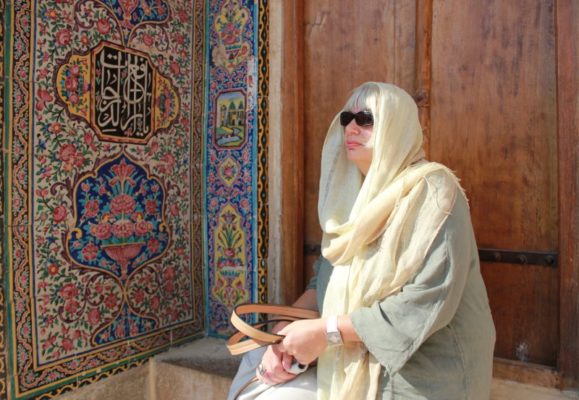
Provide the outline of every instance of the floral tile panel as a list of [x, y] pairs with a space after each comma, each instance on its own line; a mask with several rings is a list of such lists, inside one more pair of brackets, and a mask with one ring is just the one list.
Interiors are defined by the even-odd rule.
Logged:
[[210, 87], [206, 99], [207, 115], [205, 145], [205, 194], [207, 278], [208, 286], [206, 297], [208, 329], [209, 335], [226, 336], [232, 332], [229, 317], [233, 308], [239, 304], [249, 302], [263, 302], [266, 298], [265, 274], [267, 268], [260, 268], [259, 258], [265, 259], [267, 252], [266, 246], [260, 246], [267, 236], [267, 214], [258, 212], [266, 201], [267, 187], [260, 185], [258, 176], [265, 178], [266, 171], [260, 160], [266, 159], [266, 147], [259, 145], [267, 137], [266, 122], [258, 117], [267, 111], [259, 100], [267, 97], [267, 68], [257, 68], [267, 64], [266, 53], [261, 53], [262, 47], [267, 41], [267, 2], [246, 0], [215, 0], [209, 2], [206, 25], [208, 47], [206, 76]]
[[12, 52], [6, 69], [14, 81], [9, 94], [14, 128], [6, 136], [10, 151], [6, 166], [9, 186], [7, 224], [12, 226], [7, 237], [10, 305], [7, 343], [10, 350], [9, 367], [13, 381], [9, 398], [51, 397], [143, 362], [148, 355], [203, 333], [203, 307], [201, 228], [197, 222], [201, 211], [202, 182], [194, 166], [202, 164], [201, 137], [192, 134], [197, 116], [192, 110], [201, 108], [203, 88], [192, 85], [202, 71], [203, 59], [193, 57], [203, 45], [203, 25], [194, 23], [194, 15], [203, 15], [204, 2], [177, 0], [62, 0], [21, 1], [10, 4]]

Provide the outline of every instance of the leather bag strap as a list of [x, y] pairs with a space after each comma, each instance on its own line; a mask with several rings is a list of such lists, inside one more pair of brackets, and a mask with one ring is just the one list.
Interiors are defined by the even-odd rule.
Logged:
[[[281, 342], [284, 336], [259, 330], [271, 322], [288, 321], [294, 321], [304, 319], [311, 319], [319, 317], [319, 313], [311, 310], [280, 305], [268, 304], [244, 304], [235, 307], [231, 316], [231, 323], [238, 331], [229, 338], [226, 345], [232, 355], [238, 355], [260, 347]], [[240, 317], [247, 314], [272, 314], [276, 316], [264, 322], [251, 325]], [[246, 338], [246, 340], [241, 339]]]

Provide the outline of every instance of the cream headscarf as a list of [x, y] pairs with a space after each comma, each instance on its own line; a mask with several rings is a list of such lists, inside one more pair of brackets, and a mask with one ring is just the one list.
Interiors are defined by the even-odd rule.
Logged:
[[[354, 163], [348, 160], [344, 144], [344, 130], [337, 115], [331, 124], [323, 147], [318, 212], [323, 233], [322, 254], [335, 266], [324, 299], [323, 316], [342, 315], [372, 304], [398, 292], [414, 275], [422, 265], [428, 250], [454, 204], [455, 198], [460, 186], [451, 171], [439, 164], [425, 161], [422, 146], [422, 132], [415, 103], [404, 90], [389, 84], [369, 82], [356, 89], [345, 107], [346, 111], [357, 108], [370, 110], [374, 116], [372, 161], [367, 176], [363, 176]], [[381, 367], [375, 357], [369, 353], [363, 344], [348, 344], [329, 348], [320, 356], [318, 363], [318, 400], [359, 399], [375, 400], [377, 394]]]

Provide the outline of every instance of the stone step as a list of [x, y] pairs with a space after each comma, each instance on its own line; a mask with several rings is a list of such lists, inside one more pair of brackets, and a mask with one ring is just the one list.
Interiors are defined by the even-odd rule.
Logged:
[[237, 370], [241, 357], [231, 356], [225, 346], [225, 340], [211, 338], [203, 338], [183, 346], [172, 348], [168, 351], [155, 356], [151, 362], [150, 372], [155, 390], [155, 400], [225, 400], [232, 380]]

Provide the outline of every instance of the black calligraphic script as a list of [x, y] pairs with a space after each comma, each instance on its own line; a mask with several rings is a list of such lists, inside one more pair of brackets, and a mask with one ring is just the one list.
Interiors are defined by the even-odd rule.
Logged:
[[152, 131], [152, 110], [153, 70], [147, 58], [113, 47], [103, 46], [101, 50], [95, 54], [95, 123], [104, 135], [122, 138], [132, 137], [139, 138], [145, 137]]

